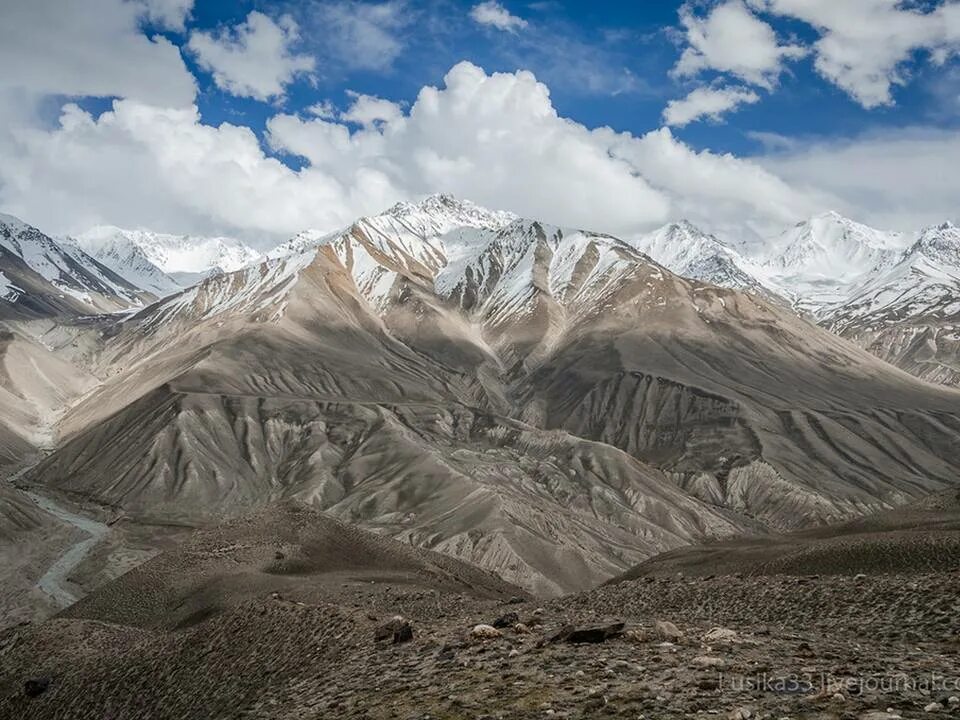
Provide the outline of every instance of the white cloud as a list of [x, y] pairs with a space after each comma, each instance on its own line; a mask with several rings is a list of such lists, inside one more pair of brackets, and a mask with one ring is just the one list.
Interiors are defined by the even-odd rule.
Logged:
[[768, 236], [799, 220], [827, 208], [838, 206], [836, 198], [820, 191], [816, 186], [798, 187], [790, 184], [756, 162], [727, 154], [718, 154], [705, 150], [697, 152], [679, 140], [665, 127], [637, 138], [625, 133], [614, 136], [610, 130], [598, 130], [613, 157], [627, 162], [654, 186], [668, 192], [672, 200], [671, 218], [686, 217], [710, 230], [734, 237], [749, 231], [761, 236]]
[[684, 27], [687, 46], [673, 71], [677, 77], [692, 77], [705, 70], [714, 70], [732, 74], [750, 83], [769, 89], [775, 85], [785, 60], [802, 56], [806, 51], [798, 45], [780, 45], [772, 27], [755, 16], [741, 0], [729, 0], [712, 8], [706, 18], [695, 15], [690, 6], [682, 7], [680, 17]]
[[662, 114], [664, 121], [668, 126], [682, 127], [703, 117], [719, 120], [722, 115], [744, 104], [752, 104], [760, 101], [760, 96], [751, 89], [739, 87], [700, 87], [689, 93], [685, 98], [670, 101]]
[[826, 79], [840, 87], [866, 108], [892, 104], [892, 86], [905, 84], [909, 76], [903, 67], [916, 50], [927, 50], [934, 62], [941, 63], [960, 50], [960, 3], [949, 0], [928, 12], [901, 0], [750, 0], [751, 4], [767, 12], [798, 19], [814, 27], [821, 36], [814, 45], [816, 70]]
[[399, 104], [378, 97], [350, 92], [350, 94], [354, 101], [350, 108], [339, 116], [341, 120], [358, 124], [365, 127], [375, 126], [379, 123], [394, 123], [400, 120], [404, 114]]
[[379, 3], [358, 2], [353, 0], [320, 3], [311, 9], [315, 26], [314, 31], [322, 35], [326, 51], [348, 67], [381, 70], [389, 67], [403, 50], [402, 30], [410, 24], [412, 13], [405, 0], [389, 0]]
[[765, 167], [798, 187], [818, 187], [840, 199], [841, 205], [837, 209], [873, 225], [903, 230], [910, 230], [946, 220], [960, 221], [956, 190], [960, 185], [960, 136], [954, 131], [916, 128], [867, 135], [854, 139], [826, 141], [795, 141], [781, 144], [782, 151], [772, 151], [760, 160]]
[[470, 17], [479, 24], [496, 28], [502, 31], [513, 32], [528, 26], [527, 21], [510, 13], [503, 5], [495, 0], [487, 0], [474, 6], [470, 12]]
[[172, 107], [190, 106], [196, 91], [194, 79], [184, 64], [178, 48], [162, 37], [148, 38], [140, 31], [139, 24], [149, 6], [118, 0], [89, 0], [63, 3], [56, 0], [3, 0], [0, 15], [0, 91], [15, 92], [32, 99], [47, 94], [61, 94], [71, 96], [120, 96]]
[[324, 100], [307, 107], [304, 112], [326, 120], [333, 120], [337, 118], [339, 113], [335, 105], [329, 100]]
[[285, 86], [292, 82], [297, 75], [312, 72], [316, 65], [312, 56], [292, 53], [290, 48], [299, 39], [299, 27], [289, 15], [281, 16], [277, 22], [257, 11], [251, 11], [243, 23], [217, 34], [196, 31], [192, 33], [187, 47], [196, 57], [199, 65], [212, 73], [217, 86], [233, 95], [265, 100], [283, 95]]
[[181, 32], [185, 31], [185, 24], [190, 15], [194, 4], [194, 0], [140, 0], [144, 6], [147, 19], [162, 27], [175, 31]]
[[443, 190], [492, 206], [563, 224], [626, 234], [642, 231], [671, 218], [687, 216], [714, 229], [749, 226], [769, 231], [828, 205], [818, 193], [795, 189], [755, 163], [726, 155], [694, 151], [664, 130], [636, 136], [603, 128], [592, 130], [557, 114], [546, 87], [527, 72], [488, 74], [468, 62], [450, 69], [443, 88], [424, 87], [408, 110], [377, 98], [357, 96], [340, 120], [279, 114], [268, 122], [268, 141], [275, 149], [304, 156], [307, 164], [297, 172], [264, 153], [258, 138], [249, 129], [228, 124], [212, 127], [200, 123], [196, 109], [163, 109], [128, 100], [114, 102], [114, 110], [96, 118], [68, 105], [57, 129], [23, 128], [0, 147], [0, 206], [53, 232], [78, 232], [95, 223], [144, 226], [164, 231], [237, 234], [265, 245], [308, 227], [334, 229], [362, 214], [376, 212], [398, 200]]

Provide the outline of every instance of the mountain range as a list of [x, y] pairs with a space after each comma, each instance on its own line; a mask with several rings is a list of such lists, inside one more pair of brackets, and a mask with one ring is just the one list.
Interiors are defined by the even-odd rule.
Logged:
[[[108, 507], [139, 526], [203, 526], [288, 497], [308, 502], [341, 519], [475, 563], [542, 595], [588, 588], [662, 550], [745, 531], [794, 529], [882, 510], [955, 484], [960, 462], [953, 449], [960, 432], [960, 391], [927, 383], [875, 356], [885, 354], [905, 370], [949, 384], [902, 338], [948, 327], [957, 230], [948, 224], [909, 238], [871, 231], [832, 214], [789, 229], [765, 256], [748, 247], [734, 247], [683, 222], [642, 238], [624, 239], [491, 211], [448, 196], [433, 196], [417, 204], [404, 203], [333, 233], [305, 232], [261, 258], [229, 241], [210, 241], [186, 261], [179, 242], [110, 230], [59, 243], [20, 222], [7, 219], [2, 270], [8, 284], [2, 390], [29, 410], [4, 410], [0, 433], [9, 463], [36, 447], [46, 456], [23, 473], [21, 482], [78, 501]], [[194, 284], [166, 295], [186, 269], [208, 275]], [[841, 301], [846, 292], [864, 298], [862, 307]]]

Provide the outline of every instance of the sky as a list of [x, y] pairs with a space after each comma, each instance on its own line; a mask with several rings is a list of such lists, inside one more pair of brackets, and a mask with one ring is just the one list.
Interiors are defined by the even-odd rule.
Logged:
[[630, 236], [684, 217], [730, 240], [765, 238], [814, 214], [831, 209], [876, 227], [907, 231], [960, 216], [960, 0], [647, 0], [623, 1], [290, 0], [3, 0], [0, 17], [0, 209], [55, 235], [78, 233], [98, 223], [176, 233], [231, 235], [264, 249], [308, 228], [331, 230], [400, 202], [440, 191], [549, 222]]

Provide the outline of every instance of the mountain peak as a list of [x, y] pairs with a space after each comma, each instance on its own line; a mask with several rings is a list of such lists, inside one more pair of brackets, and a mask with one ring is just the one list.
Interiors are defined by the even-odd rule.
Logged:
[[0, 224], [8, 226], [18, 231], [30, 227], [29, 225], [18, 218], [12, 215], [0, 213]]
[[481, 227], [494, 229], [502, 227], [515, 220], [517, 216], [508, 212], [490, 210], [465, 199], [461, 199], [446, 193], [436, 193], [428, 196], [417, 202], [402, 201], [397, 203], [379, 217], [387, 216], [403, 220], [414, 220], [423, 221], [427, 220], [439, 230], [444, 227]]

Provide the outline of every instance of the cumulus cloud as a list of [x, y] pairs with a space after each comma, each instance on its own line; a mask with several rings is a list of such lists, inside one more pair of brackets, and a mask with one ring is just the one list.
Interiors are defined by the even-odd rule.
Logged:
[[840, 87], [866, 109], [893, 103], [892, 86], [906, 83], [908, 76], [903, 67], [916, 50], [926, 50], [934, 62], [941, 63], [960, 50], [960, 4], [949, 0], [926, 12], [915, 3], [891, 0], [749, 0], [753, 6], [768, 12], [802, 21], [814, 27], [820, 36], [814, 45], [816, 69], [824, 78]]
[[474, 6], [470, 12], [470, 16], [476, 23], [508, 32], [515, 32], [526, 27], [528, 23], [522, 18], [512, 14], [500, 3], [495, 0], [487, 0]]
[[341, 0], [332, 2], [322, 2], [309, 6], [314, 31], [322, 36], [326, 52], [338, 62], [348, 67], [366, 69], [380, 70], [390, 67], [404, 48], [402, 32], [410, 24], [412, 13], [405, 0], [390, 0], [378, 3], [359, 2], [355, 0]]
[[148, 20], [160, 26], [173, 31], [181, 32], [185, 31], [185, 23], [189, 17], [194, 4], [194, 0], [141, 0]]
[[73, 96], [120, 96], [172, 107], [190, 106], [197, 88], [194, 79], [184, 64], [178, 48], [162, 37], [147, 38], [138, 27], [146, 13], [158, 11], [161, 6], [155, 3], [143, 4], [118, 0], [91, 0], [64, 3], [57, 0], [4, 0], [0, 27], [0, 91], [15, 92], [33, 98], [49, 94]]
[[711, 9], [705, 17], [696, 16], [689, 5], [681, 9], [680, 19], [685, 31], [686, 46], [673, 71], [677, 77], [692, 77], [705, 70], [713, 70], [731, 74], [745, 81], [768, 89], [774, 86], [781, 72], [784, 61], [804, 55], [806, 51], [798, 45], [781, 45], [772, 27], [754, 15], [741, 0], [728, 0]]
[[361, 215], [379, 211], [400, 199], [412, 199], [431, 192], [447, 191], [487, 205], [554, 222], [628, 235], [684, 215], [715, 229], [733, 226], [776, 229], [825, 206], [816, 192], [795, 189], [755, 162], [691, 149], [664, 129], [640, 136], [587, 127], [557, 115], [547, 88], [528, 72], [488, 74], [471, 63], [459, 63], [446, 74], [443, 87], [424, 87], [408, 110], [386, 100], [359, 95], [335, 121], [328, 116], [279, 114], [269, 119], [267, 140], [274, 151], [303, 156], [303, 167], [295, 171], [264, 152], [257, 136], [249, 129], [225, 123], [216, 128], [201, 123], [196, 109], [164, 109], [129, 100], [116, 101], [111, 111], [94, 118], [76, 106], [66, 106], [57, 128], [21, 130], [15, 141], [0, 148], [0, 203], [8, 211], [34, 221], [52, 232], [76, 232], [96, 223], [143, 226], [174, 232], [215, 232], [241, 235], [265, 247], [307, 227], [334, 229]]
[[400, 106], [396, 103], [378, 97], [355, 93], [349, 93], [354, 100], [350, 108], [339, 116], [341, 120], [358, 124], [365, 127], [375, 126], [379, 123], [388, 124], [400, 120], [403, 114]]
[[821, 191], [814, 185], [803, 187], [790, 184], [757, 162], [727, 153], [719, 154], [704, 150], [698, 152], [679, 140], [665, 127], [636, 138], [626, 133], [615, 135], [609, 130], [594, 131], [603, 139], [612, 157], [626, 161], [654, 186], [669, 192], [672, 200], [671, 217], [686, 217], [708, 229], [732, 237], [748, 233], [762, 237], [778, 232], [785, 226], [827, 208], [841, 206], [837, 198]]
[[309, 55], [292, 53], [291, 47], [299, 39], [299, 27], [289, 15], [282, 16], [276, 21], [258, 11], [251, 11], [245, 21], [230, 29], [225, 29], [218, 33], [192, 32], [187, 48], [196, 56], [199, 67], [211, 72], [217, 87], [237, 96], [266, 100], [283, 95], [285, 86], [292, 82], [297, 75], [312, 72], [315, 67], [315, 59]]
[[663, 120], [668, 126], [681, 127], [705, 117], [718, 121], [724, 113], [731, 111], [742, 105], [757, 103], [761, 97], [751, 89], [740, 87], [701, 87], [690, 92], [685, 98], [670, 101], [663, 113]]
[[823, 141], [784, 142], [760, 160], [764, 167], [798, 187], [816, 186], [840, 199], [842, 204], [836, 208], [871, 224], [905, 231], [947, 220], [960, 221], [960, 212], [956, 200], [956, 188], [960, 186], [960, 136], [954, 131], [917, 128], [875, 133], [852, 139]]

